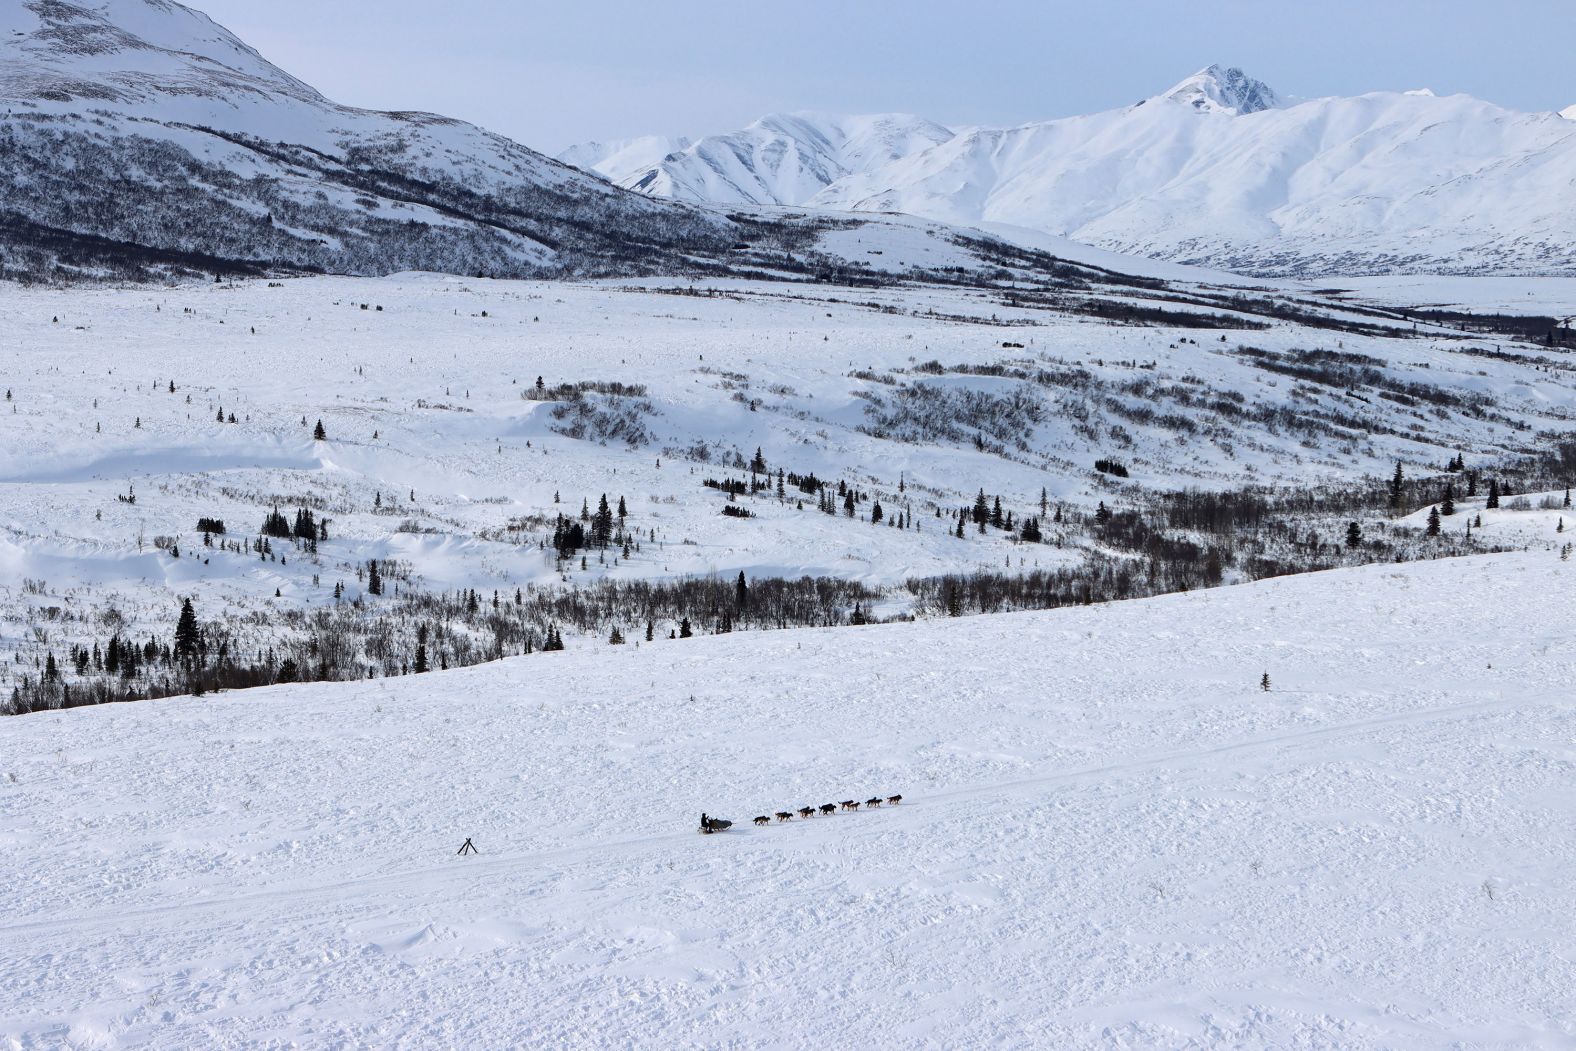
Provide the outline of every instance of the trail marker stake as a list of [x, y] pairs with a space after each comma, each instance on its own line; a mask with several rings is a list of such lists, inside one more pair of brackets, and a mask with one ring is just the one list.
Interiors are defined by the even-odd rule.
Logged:
[[469, 854], [479, 854], [479, 851], [474, 846], [470, 837], [467, 837], [462, 846], [457, 853], [461, 856]]

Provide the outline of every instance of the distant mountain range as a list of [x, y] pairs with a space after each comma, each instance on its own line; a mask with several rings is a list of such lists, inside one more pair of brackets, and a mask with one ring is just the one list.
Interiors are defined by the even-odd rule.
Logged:
[[[1148, 100], [1104, 113], [1006, 128], [951, 128], [916, 116], [795, 114], [768, 116], [737, 132], [690, 139], [653, 137], [574, 147], [554, 159], [464, 122], [426, 113], [371, 111], [336, 105], [204, 16], [172, 0], [9, 0], [0, 12], [0, 275], [27, 279], [286, 270], [373, 274], [415, 269], [512, 277], [747, 272], [834, 277], [851, 269], [997, 266], [1000, 251], [965, 230], [882, 224], [876, 213], [904, 212], [955, 227], [1035, 231], [1021, 243], [1046, 246], [1045, 234], [1118, 252], [1257, 274], [1312, 276], [1391, 271], [1565, 272], [1576, 268], [1576, 113], [1519, 113], [1473, 99], [1412, 92], [1295, 101], [1237, 70], [1213, 66]], [[830, 236], [853, 220], [869, 226], [868, 238]], [[863, 241], [895, 237], [903, 248], [890, 252]]]
[[1560, 114], [1518, 112], [1462, 95], [1438, 97], [1428, 91], [1378, 92], [1349, 98], [1289, 99], [1238, 69], [1212, 66], [1151, 99], [1098, 114], [999, 128], [953, 129], [913, 116], [837, 117], [801, 114], [767, 117], [739, 132], [696, 139], [653, 139], [569, 149], [560, 157], [648, 195], [699, 203], [754, 202], [856, 211], [905, 212], [953, 224], [995, 223], [1030, 228], [1121, 252], [1260, 274], [1305, 276], [1406, 271], [1477, 272], [1566, 272], [1576, 268], [1576, 105]]

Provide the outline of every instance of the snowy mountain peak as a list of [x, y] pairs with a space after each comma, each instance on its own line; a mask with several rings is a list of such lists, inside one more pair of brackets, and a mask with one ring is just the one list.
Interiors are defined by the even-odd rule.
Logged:
[[1576, 120], [1576, 104], [1574, 104], [1560, 111], [1560, 115], [1567, 119]]
[[1280, 107], [1283, 103], [1275, 91], [1263, 82], [1248, 76], [1240, 68], [1211, 65], [1176, 85], [1161, 96], [1189, 105], [1198, 112], [1221, 113], [1229, 115], [1244, 115]]

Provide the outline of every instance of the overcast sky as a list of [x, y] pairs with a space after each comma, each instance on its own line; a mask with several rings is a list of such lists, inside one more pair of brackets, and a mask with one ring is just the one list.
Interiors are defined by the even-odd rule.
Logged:
[[382, 109], [424, 109], [466, 119], [549, 153], [579, 141], [652, 133], [699, 134], [729, 130], [774, 111], [913, 112], [950, 124], [1007, 124], [1098, 111], [1154, 94], [1211, 62], [1240, 66], [1283, 94], [1312, 96], [1427, 87], [1441, 93], [1463, 92], [1520, 109], [1559, 109], [1576, 102], [1576, 68], [1562, 57], [1576, 34], [1576, 0], [1203, 0], [1085, 0], [799, 0], [795, 3], [587, 0], [540, 3], [523, 0], [190, 0], [278, 64], [340, 102]]

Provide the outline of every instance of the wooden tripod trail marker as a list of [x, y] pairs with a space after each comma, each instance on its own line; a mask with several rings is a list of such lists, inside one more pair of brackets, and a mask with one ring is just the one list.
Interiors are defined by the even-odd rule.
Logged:
[[462, 846], [457, 853], [461, 856], [469, 854], [479, 854], [479, 851], [474, 846], [470, 837], [467, 837]]

